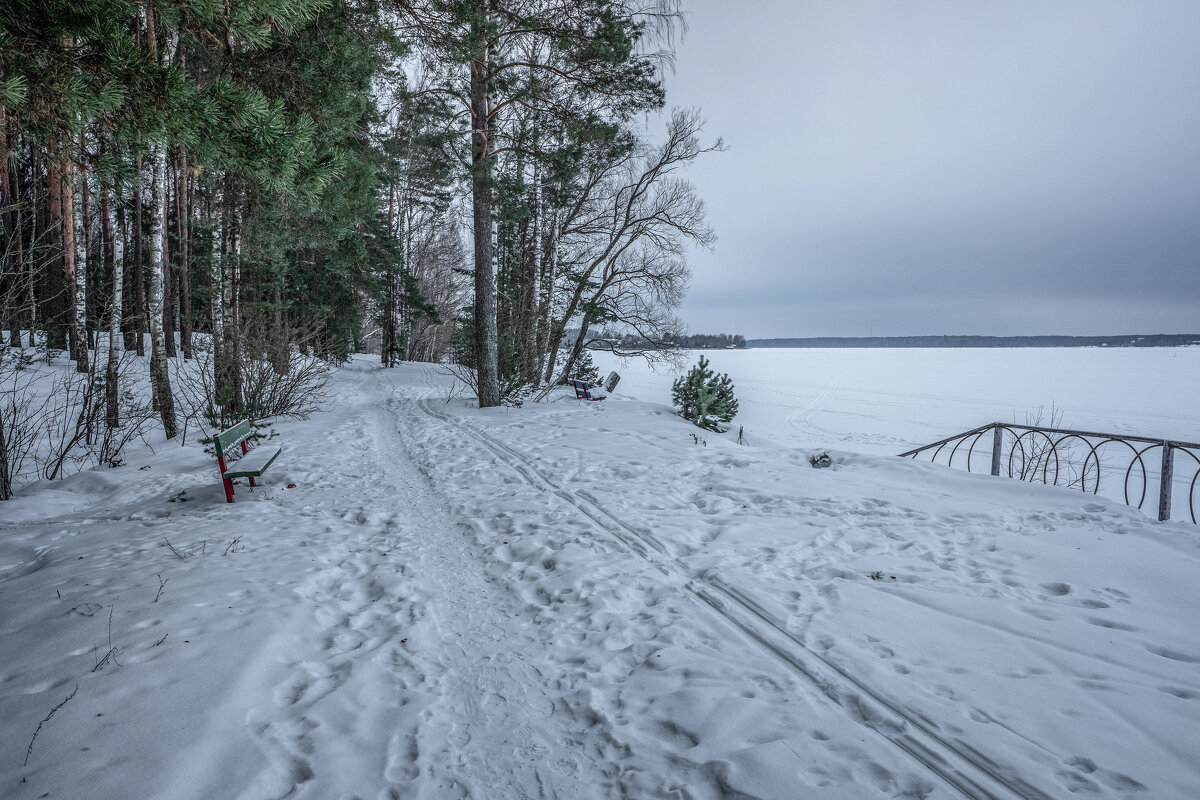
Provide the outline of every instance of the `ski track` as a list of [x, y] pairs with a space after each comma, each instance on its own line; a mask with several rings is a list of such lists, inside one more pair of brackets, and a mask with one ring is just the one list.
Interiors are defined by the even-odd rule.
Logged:
[[[803, 641], [741, 591], [720, 581], [697, 574], [651, 534], [633, 528], [586, 496], [563, 488], [521, 454], [471, 424], [437, 410], [430, 400], [422, 399], [419, 407], [429, 416], [457, 427], [530, 485], [554, 495], [596, 524], [599, 528], [649, 563], [669, 582], [679, 586], [718, 615], [728, 625], [790, 667], [820, 693], [865, 726], [886, 739], [963, 797], [984, 800], [1016, 797], [1028, 800], [1049, 800], [1053, 797], [1012, 774], [960, 739], [946, 739], [937, 730], [938, 726], [872, 689], [839, 666], [807, 647]], [[808, 418], [836, 395], [835, 387], [829, 387], [807, 408]]]
[[818, 395], [806, 404], [790, 413], [785, 420], [786, 425], [799, 429], [803, 429], [810, 426], [813, 418], [831, 404], [837, 397], [845, 380], [839, 380], [825, 386]]

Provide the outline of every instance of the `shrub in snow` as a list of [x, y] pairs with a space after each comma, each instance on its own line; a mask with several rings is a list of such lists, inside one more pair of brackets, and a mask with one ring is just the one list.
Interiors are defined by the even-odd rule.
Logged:
[[827, 451], [822, 453], [812, 455], [809, 459], [810, 463], [813, 468], [824, 468], [832, 465], [832, 460], [830, 455]]
[[140, 364], [130, 355], [123, 356], [115, 367], [118, 386], [115, 409], [107, 406], [106, 383], [109, 377], [94, 361], [90, 370], [81, 374], [63, 364], [53, 364], [46, 349], [25, 349], [0, 346], [0, 501], [12, 498], [14, 488], [37, 478], [55, 480], [85, 469], [120, 466], [126, 446], [147, 434], [156, 415], [144, 393], [136, 394], [127, 387], [136, 384]]
[[703, 429], [724, 432], [717, 423], [730, 421], [738, 412], [738, 404], [734, 394], [734, 386], [726, 373], [717, 374], [712, 371], [706, 358], [701, 356], [698, 364], [686, 375], [676, 380], [673, 386], [672, 403], [680, 409], [679, 414]]
[[173, 363], [172, 384], [175, 388], [175, 401], [185, 422], [185, 437], [189, 424], [221, 430], [243, 419], [260, 420], [287, 418], [305, 419], [321, 410], [328, 395], [327, 386], [331, 370], [331, 364], [316, 354], [315, 329], [291, 331], [296, 343], [288, 344], [262, 325], [249, 321], [241, 325], [239, 359], [236, 363], [241, 390], [240, 408], [232, 408], [231, 397], [217, 386], [215, 377], [218, 366], [214, 343], [208, 336], [196, 341], [193, 358]]
[[583, 349], [575, 363], [574, 368], [574, 378], [584, 381], [590, 384], [598, 384], [600, 380], [598, 368], [594, 363], [589, 350]]

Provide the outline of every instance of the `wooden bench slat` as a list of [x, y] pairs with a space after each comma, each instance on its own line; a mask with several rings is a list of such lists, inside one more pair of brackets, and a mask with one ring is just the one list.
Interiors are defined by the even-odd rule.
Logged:
[[213, 440], [218, 457], [223, 457], [236, 453], [238, 446], [252, 435], [252, 426], [250, 420], [246, 419], [239, 422], [228, 429], [216, 435]]
[[265, 446], [259, 446], [243, 456], [231, 465], [229, 469], [222, 475], [223, 479], [231, 479], [241, 477], [260, 477], [273, 462], [282, 451], [281, 447], [272, 450]]

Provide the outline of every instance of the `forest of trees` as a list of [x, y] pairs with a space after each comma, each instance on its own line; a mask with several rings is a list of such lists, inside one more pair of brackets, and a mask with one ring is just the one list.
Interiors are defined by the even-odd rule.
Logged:
[[155, 413], [169, 439], [177, 434], [178, 365], [206, 353], [211, 394], [224, 420], [252, 410], [246, 374], [265, 364], [284, 374], [296, 352], [336, 363], [373, 343], [387, 366], [405, 359], [461, 364], [483, 406], [495, 406], [515, 391], [557, 382], [570, 373], [594, 326], [620, 330], [653, 347], [685, 333], [675, 313], [688, 284], [688, 249], [713, 243], [700, 198], [682, 173], [699, 155], [724, 148], [720, 140], [702, 142], [702, 120], [696, 110], [665, 111], [663, 75], [684, 22], [678, 0], [59, 0], [1, 2], [0, 65], [0, 351], [35, 345], [68, 352], [79, 373], [101, 374], [111, 426], [116, 426], [123, 353], [147, 354]]
[[[685, 334], [668, 332], [655, 339], [650, 339], [642, 335], [625, 330], [604, 328], [587, 338], [586, 346], [591, 349], [612, 352], [618, 355], [634, 355], [649, 352], [664, 352], [672, 350], [747, 348], [747, 340], [742, 334]], [[570, 332], [573, 337], [579, 333], [576, 329]]]
[[739, 334], [732, 335], [721, 333], [723, 334], [691, 334], [677, 337], [671, 342], [677, 347], [687, 349], [706, 349], [747, 348], [746, 336]]

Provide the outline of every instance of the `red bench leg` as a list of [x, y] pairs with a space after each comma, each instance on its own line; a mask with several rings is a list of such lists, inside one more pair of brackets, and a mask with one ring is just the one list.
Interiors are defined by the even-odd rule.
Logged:
[[[223, 478], [223, 484], [226, 497], [228, 503], [234, 503], [234, 492], [232, 480]], [[227, 466], [224, 457], [218, 457], [218, 463], [220, 472], [223, 476], [227, 469]]]
[[[247, 454], [248, 450], [247, 444], [244, 440], [241, 444], [241, 448], [243, 456]], [[249, 480], [249, 484], [252, 488], [257, 486], [254, 476], [248, 476]]]

